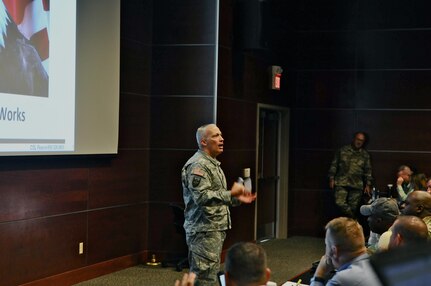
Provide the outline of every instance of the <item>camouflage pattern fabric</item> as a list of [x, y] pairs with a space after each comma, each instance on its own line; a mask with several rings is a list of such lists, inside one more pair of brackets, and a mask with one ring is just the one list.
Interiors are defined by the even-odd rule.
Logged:
[[328, 174], [328, 178], [334, 178], [335, 182], [335, 186], [348, 187], [355, 189], [364, 190], [364, 180], [367, 185], [372, 185], [372, 171], [369, 153], [364, 149], [355, 150], [351, 145], [346, 145], [337, 151], [331, 164]]
[[361, 203], [363, 191], [360, 189], [354, 189], [336, 186], [335, 189], [335, 204], [339, 207], [343, 214], [349, 217], [356, 219], [359, 207]]
[[413, 184], [409, 183], [402, 183], [402, 185], [397, 187], [398, 198], [397, 198], [399, 203], [401, 203], [405, 201], [408, 195], [409, 194], [414, 191], [414, 189]]
[[231, 223], [229, 206], [240, 205], [239, 201], [235, 198], [231, 197], [231, 193], [227, 189], [225, 176], [220, 166], [220, 162], [201, 151], [197, 151], [187, 162], [182, 170], [183, 197], [185, 205], [185, 217], [184, 228], [187, 233], [227, 230], [231, 228]]
[[210, 286], [217, 285], [217, 274], [220, 270], [220, 255], [222, 250], [222, 246], [226, 235], [224, 231], [212, 231], [210, 232], [200, 232], [193, 234], [187, 234], [187, 244], [189, 247], [189, 258], [190, 272], [197, 274], [194, 286]]
[[220, 267], [220, 256], [225, 236], [225, 230], [231, 229], [231, 222], [229, 206], [235, 206], [241, 203], [235, 198], [231, 197], [231, 194], [227, 187], [225, 175], [220, 167], [220, 162], [206, 154], [205, 152], [199, 150], [187, 161], [182, 170], [182, 175], [183, 197], [185, 205], [184, 213], [185, 217], [184, 228], [186, 232], [187, 242], [189, 249], [189, 257], [190, 271], [197, 274], [197, 281], [195, 285], [217, 285], [217, 273]]

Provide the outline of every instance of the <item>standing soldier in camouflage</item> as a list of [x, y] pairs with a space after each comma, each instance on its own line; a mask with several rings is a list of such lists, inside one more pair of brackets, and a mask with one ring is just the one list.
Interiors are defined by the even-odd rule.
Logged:
[[215, 124], [208, 124], [198, 128], [196, 135], [199, 150], [187, 161], [182, 170], [182, 177], [183, 195], [185, 206], [185, 219], [184, 226], [189, 253], [190, 272], [196, 273], [197, 277], [195, 285], [217, 285], [217, 273], [220, 269], [220, 256], [227, 229], [231, 229], [231, 222], [229, 206], [236, 206], [242, 203], [252, 203], [255, 199], [256, 195], [244, 191], [244, 185], [235, 182], [230, 190], [227, 189], [226, 178], [216, 157], [223, 152], [224, 142], [221, 132]]
[[328, 175], [330, 188], [335, 190], [335, 202], [345, 216], [356, 218], [361, 201], [363, 192], [370, 196], [372, 181], [372, 171], [369, 153], [364, 149], [364, 145], [366, 142], [366, 134], [362, 132], [355, 133], [351, 144], [344, 146], [337, 151], [331, 164]]

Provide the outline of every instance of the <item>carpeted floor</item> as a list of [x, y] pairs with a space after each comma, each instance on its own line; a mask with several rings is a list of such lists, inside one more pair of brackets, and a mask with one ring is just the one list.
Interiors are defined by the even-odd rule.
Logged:
[[[261, 243], [268, 255], [268, 265], [272, 272], [270, 280], [276, 282], [279, 286], [296, 275], [305, 271], [311, 267], [312, 262], [320, 259], [324, 252], [324, 239], [311, 237], [293, 237], [286, 239], [279, 239], [271, 240]], [[147, 285], [158, 286], [173, 286], [175, 280], [182, 278], [182, 273], [178, 272], [173, 268], [151, 267], [140, 265], [132, 267], [116, 272], [77, 284], [74, 286], [143, 286]], [[189, 271], [186, 268], [184, 272]]]

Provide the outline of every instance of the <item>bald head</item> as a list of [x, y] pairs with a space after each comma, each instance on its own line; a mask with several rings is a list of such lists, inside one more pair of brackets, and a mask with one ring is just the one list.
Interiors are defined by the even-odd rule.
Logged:
[[425, 191], [412, 191], [407, 197], [402, 209], [402, 213], [405, 215], [412, 215], [417, 216], [421, 218], [423, 218], [431, 215], [431, 194]]
[[422, 219], [416, 216], [400, 216], [394, 223], [392, 227], [392, 233], [389, 244], [389, 248], [394, 248], [399, 246], [427, 242], [428, 238], [428, 229], [426, 225]]

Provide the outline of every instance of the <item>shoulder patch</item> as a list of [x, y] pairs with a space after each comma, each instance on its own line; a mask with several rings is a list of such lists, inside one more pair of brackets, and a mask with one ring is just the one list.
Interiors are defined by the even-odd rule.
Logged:
[[198, 185], [199, 186], [201, 179], [201, 177], [195, 176], [194, 176], [192, 181], [192, 185], [195, 189]]
[[196, 175], [202, 177], [206, 176], [205, 175], [205, 174], [204, 170], [201, 167], [197, 166], [193, 168], [191, 172], [191, 174]]

